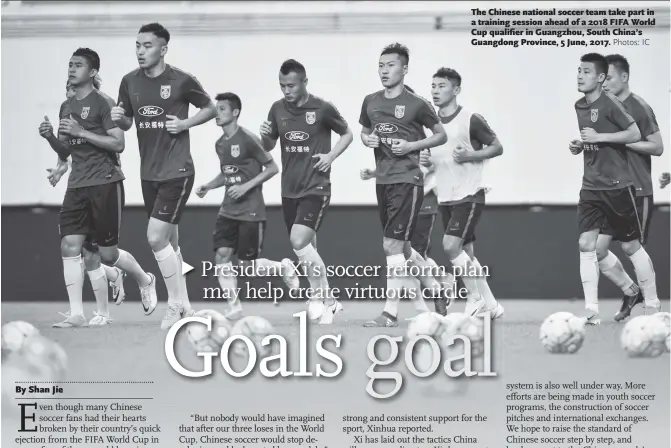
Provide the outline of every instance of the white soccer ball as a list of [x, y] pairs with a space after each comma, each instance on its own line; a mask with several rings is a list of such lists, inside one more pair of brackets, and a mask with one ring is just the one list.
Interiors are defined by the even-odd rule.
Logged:
[[51, 381], [56, 381], [64, 378], [67, 370], [68, 357], [64, 349], [57, 343], [42, 336], [35, 336], [27, 339], [22, 347], [16, 354], [26, 360], [34, 366], [42, 367], [50, 372]]
[[231, 323], [220, 313], [214, 310], [201, 310], [193, 316], [211, 319], [211, 328], [208, 332], [207, 326], [198, 322], [191, 322], [186, 325], [186, 333], [189, 341], [197, 353], [204, 352], [219, 352], [222, 345], [229, 336], [231, 328]]
[[26, 340], [32, 337], [39, 336], [40, 334], [39, 330], [29, 323], [22, 321], [14, 321], [3, 325], [1, 330], [2, 336], [1, 335], [2, 343], [1, 341], [2, 350], [5, 350], [9, 352], [14, 352], [20, 350]]
[[628, 322], [623, 329], [621, 335], [621, 343], [623, 348], [628, 355], [632, 357], [656, 357], [661, 355], [666, 349], [666, 339], [668, 336], [668, 328], [663, 319], [652, 315], [641, 315], [635, 317]]
[[551, 353], [575, 353], [582, 347], [585, 336], [585, 327], [586, 319], [578, 317], [569, 312], [558, 312], [549, 316], [541, 325], [539, 338], [544, 347]]
[[653, 315], [653, 317], [657, 318], [662, 320], [665, 325], [666, 331], [665, 342], [666, 350], [671, 352], [671, 313], [665, 312], [659, 312]]
[[[274, 330], [270, 322], [264, 318], [256, 316], [248, 316], [242, 318], [235, 323], [231, 330], [230, 336], [241, 335], [246, 336], [252, 343], [255, 347], [256, 351], [258, 357], [263, 357], [269, 354], [271, 350], [270, 345], [262, 346], [262, 340], [267, 336], [272, 334]], [[232, 351], [235, 355], [243, 357], [248, 355], [248, 351], [247, 344], [240, 340], [233, 342]]]
[[[447, 328], [445, 322], [444, 317], [434, 312], [425, 312], [416, 316], [410, 323], [407, 332], [407, 336], [409, 340], [422, 335], [431, 337], [436, 341], [439, 348], [443, 345], [443, 335]], [[413, 348], [413, 360], [416, 367], [420, 372], [428, 371], [432, 363], [435, 356], [431, 346], [428, 341], [418, 341]]]
[[449, 337], [448, 343], [455, 344], [459, 344], [458, 339], [455, 339], [455, 336], [460, 336], [469, 340], [471, 347], [471, 356], [475, 358], [482, 355], [484, 348], [485, 325], [482, 318], [468, 315], [463, 313], [451, 313], [444, 317], [447, 327], [447, 331], [444, 336]]

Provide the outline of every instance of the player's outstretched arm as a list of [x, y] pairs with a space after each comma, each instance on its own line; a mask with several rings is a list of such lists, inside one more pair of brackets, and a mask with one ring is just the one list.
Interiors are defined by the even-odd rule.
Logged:
[[613, 133], [606, 133], [600, 134], [591, 128], [583, 128], [581, 131], [581, 137], [584, 143], [602, 143], [627, 144], [638, 142], [641, 138], [641, 134], [639, 129], [635, 122], [632, 122], [625, 130]]
[[626, 144], [627, 148], [639, 153], [646, 155], [657, 156], [662, 156], [664, 149], [661, 133], [658, 131], [654, 133], [649, 135], [643, 140], [634, 143]]
[[196, 193], [198, 197], [202, 198], [206, 195], [208, 191], [222, 187], [226, 184], [226, 176], [220, 172], [216, 177], [209, 182], [196, 188]]

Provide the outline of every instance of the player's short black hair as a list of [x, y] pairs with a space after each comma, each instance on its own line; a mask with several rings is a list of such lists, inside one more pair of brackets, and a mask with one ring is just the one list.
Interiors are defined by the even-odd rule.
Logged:
[[288, 59], [283, 62], [280, 68], [280, 73], [285, 76], [293, 72], [305, 78], [306, 76], [306, 70], [304, 65], [294, 59]]
[[455, 70], [450, 68], [444, 67], [440, 67], [437, 71], [433, 76], [433, 78], [441, 78], [449, 80], [453, 85], [457, 86], [461, 86], [462, 79], [460, 74]]
[[227, 92], [223, 93], [216, 94], [215, 101], [228, 101], [231, 105], [233, 110], [237, 109], [241, 112], [242, 105], [240, 97], [236, 94], [231, 92]]
[[380, 55], [381, 56], [387, 54], [397, 54], [405, 66], [409, 64], [410, 52], [406, 46], [399, 43], [394, 43], [384, 47]]
[[167, 44], [170, 40], [170, 34], [168, 30], [164, 26], [157, 22], [153, 22], [148, 24], [142, 25], [138, 32], [139, 33], [151, 33], [159, 38], [164, 39]]
[[621, 72], [629, 74], [630, 68], [628, 60], [623, 56], [619, 54], [614, 54], [606, 56], [607, 63], [614, 66]]
[[608, 62], [604, 56], [598, 53], [589, 53], [583, 55], [580, 60], [582, 62], [594, 63], [598, 75], [602, 73], [607, 75], [608, 69]]
[[413, 90], [410, 86], [406, 85], [405, 84], [405, 89], [412, 93], [415, 93], [414, 88]]
[[100, 58], [97, 52], [89, 48], [80, 47], [73, 52], [72, 56], [77, 56], [82, 57], [86, 60], [88, 64], [90, 69], [100, 70]]

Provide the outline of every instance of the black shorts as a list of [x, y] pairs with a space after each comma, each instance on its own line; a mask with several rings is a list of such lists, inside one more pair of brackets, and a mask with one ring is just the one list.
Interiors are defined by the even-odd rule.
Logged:
[[306, 226], [317, 232], [323, 221], [330, 202], [330, 196], [320, 195], [309, 195], [301, 198], [282, 198], [282, 206], [285, 223], [289, 234], [294, 224], [298, 224]]
[[161, 221], [173, 224], [178, 224], [193, 187], [194, 181], [194, 175], [186, 177], [172, 179], [164, 181], [152, 181], [142, 180], [142, 192], [146, 211], [149, 217], [152, 217]]
[[641, 231], [641, 244], [645, 245], [647, 243], [649, 231], [650, 224], [654, 208], [653, 195], [648, 195], [646, 196], [637, 196], [636, 199], [637, 210], [638, 214]]
[[71, 189], [66, 191], [62, 207], [60, 212], [59, 229], [61, 236], [74, 235], [86, 235], [89, 243], [87, 249], [94, 243], [103, 248], [118, 245], [120, 224], [125, 198], [124, 186], [122, 181], [105, 184]]
[[580, 234], [597, 229], [600, 229], [603, 234], [612, 236], [616, 241], [627, 242], [642, 238], [636, 204], [635, 187], [626, 187], [621, 189], [611, 190], [589, 190], [581, 189], [578, 207], [578, 225]]
[[376, 184], [376, 191], [379, 214], [385, 237], [388, 238], [403, 241], [410, 241], [416, 227], [423, 200], [423, 187], [407, 183], [401, 183], [397, 184]]
[[474, 202], [464, 202], [453, 205], [439, 205], [439, 209], [442, 218], [445, 235], [453, 236], [462, 239], [464, 244], [472, 243], [476, 240], [475, 233], [475, 229], [486, 204]]
[[244, 221], [233, 219], [220, 215], [218, 215], [215, 225], [215, 229], [213, 235], [214, 250], [221, 248], [232, 248], [239, 260], [254, 260], [258, 258], [262, 250], [266, 221]]
[[426, 259], [430, 251], [430, 247], [431, 235], [436, 216], [436, 214], [420, 214], [418, 217], [416, 226], [411, 237], [411, 247]]

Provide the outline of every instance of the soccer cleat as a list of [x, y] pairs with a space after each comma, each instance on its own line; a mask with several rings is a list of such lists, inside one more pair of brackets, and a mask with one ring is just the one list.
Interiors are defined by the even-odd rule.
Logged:
[[466, 306], [463, 313], [469, 316], [474, 316], [486, 309], [485, 308], [485, 300], [481, 297], [477, 300], [467, 299]]
[[293, 263], [288, 258], [284, 258], [286, 259], [281, 260], [281, 264], [283, 272], [283, 280], [287, 287], [291, 290], [297, 290], [300, 286], [300, 282], [295, 270]]
[[644, 306], [644, 311], [645, 315], [652, 315], [657, 313], [661, 311], [661, 303], [659, 299], [655, 299], [655, 303], [654, 301], [651, 306], [646, 303]]
[[498, 319], [502, 317], [503, 317], [505, 311], [503, 306], [499, 303], [497, 301], [496, 307], [492, 308], [484, 308], [484, 307], [476, 313], [477, 318], [478, 317], [482, 317], [483, 314], [489, 312], [491, 313], [491, 319], [494, 320]]
[[109, 324], [113, 323], [112, 322], [112, 318], [108, 316], [106, 316], [97, 312], [94, 312], [94, 316], [89, 322], [89, 326], [101, 326]]
[[587, 314], [583, 317], [586, 319], [585, 324], [586, 325], [591, 325], [593, 326], [600, 325], [601, 321], [599, 317], [599, 313], [596, 311], [588, 309], [586, 309]]
[[168, 330], [177, 322], [181, 319], [184, 312], [183, 305], [179, 302], [168, 302], [168, 307], [161, 323], [161, 330]]
[[320, 318], [323, 314], [326, 308], [322, 299], [309, 299], [308, 302], [308, 319], [313, 320]]
[[615, 314], [614, 319], [617, 322], [621, 321], [625, 319], [630, 316], [633, 309], [636, 305], [643, 302], [644, 300], [642, 293], [640, 291], [635, 295], [624, 295], [622, 301], [621, 307], [619, 311]]
[[343, 310], [342, 304], [338, 300], [334, 300], [333, 304], [329, 305], [326, 305], [323, 313], [321, 317], [320, 324], [326, 324], [324, 325], [332, 324], [335, 316], [337, 314]]
[[397, 327], [398, 323], [397, 318], [386, 312], [383, 312], [380, 316], [370, 321], [364, 322], [363, 326], [368, 328], [375, 327]]
[[244, 314], [243, 309], [239, 301], [238, 300], [237, 305], [232, 305], [227, 312], [224, 313], [224, 317], [229, 320], [231, 321], [235, 321], [240, 320], [243, 316]]
[[118, 275], [116, 281], [109, 281], [110, 286], [112, 290], [112, 295], [116, 305], [120, 305], [125, 301], [124, 278], [126, 275], [126, 273], [117, 267], [114, 267]]
[[155, 309], [157, 305], [156, 282], [155, 276], [151, 273], [148, 273], [151, 279], [151, 283], [145, 287], [140, 287], [141, 298], [141, 302], [145, 313], [145, 315], [150, 315]]
[[82, 315], [73, 315], [70, 313], [68, 317], [64, 321], [57, 323], [53, 324], [53, 328], [66, 328], [85, 327], [87, 326], [86, 318]]

